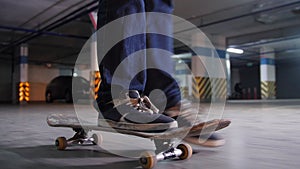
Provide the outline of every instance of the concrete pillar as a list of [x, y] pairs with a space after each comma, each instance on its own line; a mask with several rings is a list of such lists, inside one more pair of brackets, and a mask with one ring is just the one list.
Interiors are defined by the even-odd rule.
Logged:
[[[101, 76], [99, 70], [98, 60], [97, 53], [97, 32], [92, 35], [92, 38], [90, 46], [91, 51], [90, 52], [90, 57], [91, 55], [90, 62], [91, 67], [90, 76], [90, 82], [91, 90], [92, 88], [91, 94], [94, 99], [97, 99], [98, 97], [98, 93], [100, 86], [101, 80]], [[90, 15], [89, 16], [94, 28], [94, 30], [97, 30], [97, 12], [92, 12], [88, 14]]]
[[210, 38], [216, 50], [217, 54], [215, 57], [219, 57], [221, 62], [224, 69], [224, 70], [226, 77], [226, 91], [227, 91], [226, 95], [229, 96], [231, 95], [231, 71], [230, 56], [226, 51], [226, 46], [227, 48], [226, 41], [226, 37], [218, 35], [215, 35]]
[[267, 47], [262, 47], [260, 50], [261, 55], [260, 56], [260, 71], [261, 91], [261, 98], [264, 99], [276, 99], [276, 80], [275, 61], [275, 53], [273, 48]]
[[20, 103], [25, 102], [29, 102], [30, 98], [30, 85], [28, 81], [28, 45], [26, 44], [22, 44], [20, 47], [20, 75], [19, 92], [19, 101]]
[[195, 78], [193, 78], [193, 96], [197, 99], [208, 101], [212, 99], [214, 100], [225, 99], [227, 94], [226, 77], [226, 53], [224, 49], [225, 48], [215, 49], [207, 37], [203, 34], [199, 33], [192, 36], [192, 47], [195, 53], [192, 59], [192, 71]]
[[91, 87], [93, 90], [92, 95], [94, 99], [97, 99], [98, 97], [98, 93], [100, 86], [101, 80], [101, 76], [99, 70], [98, 60], [97, 53], [97, 37], [94, 33], [91, 43], [91, 50], [90, 57], [91, 55], [90, 61], [91, 59], [91, 68], [90, 79]]

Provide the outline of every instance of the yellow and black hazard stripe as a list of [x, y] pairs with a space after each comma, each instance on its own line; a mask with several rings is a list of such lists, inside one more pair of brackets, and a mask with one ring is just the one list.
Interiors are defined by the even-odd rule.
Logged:
[[97, 99], [98, 97], [98, 92], [100, 87], [101, 81], [101, 76], [99, 71], [95, 71], [91, 72], [91, 88], [93, 89], [92, 91], [92, 95], [94, 99]]
[[24, 101], [29, 102], [30, 100], [30, 86], [29, 82], [20, 82], [19, 85], [19, 102], [23, 102]]
[[226, 99], [227, 87], [226, 79], [222, 78], [218, 78], [200, 77], [196, 77], [194, 78], [193, 79], [193, 89], [192, 93], [194, 98], [196, 99], [205, 100], [210, 100], [211, 98], [220, 99]]
[[212, 83], [211, 81], [212, 90], [212, 94], [215, 98], [220, 99], [226, 99], [227, 91], [227, 83], [226, 79], [222, 78], [213, 78], [211, 79]]
[[261, 98], [264, 99], [272, 99], [276, 98], [276, 85], [275, 81], [261, 81]]
[[188, 91], [188, 87], [184, 86], [185, 87], [180, 87], [180, 90], [182, 98], [188, 97], [189, 93]]

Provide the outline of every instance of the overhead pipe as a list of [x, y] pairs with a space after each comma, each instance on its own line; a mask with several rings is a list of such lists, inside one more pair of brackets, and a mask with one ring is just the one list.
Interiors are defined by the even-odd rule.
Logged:
[[20, 32], [33, 33], [39, 33], [43, 35], [53, 36], [62, 37], [70, 38], [81, 39], [85, 40], [89, 38], [90, 37], [85, 36], [81, 36], [69, 34], [65, 34], [52, 32], [36, 30], [32, 29], [28, 29], [15, 27], [7, 26], [0, 25], [0, 29], [16, 31]]
[[275, 53], [277, 54], [286, 52], [291, 51], [293, 51], [300, 50], [299, 48], [288, 48], [290, 49], [280, 50], [269, 52], [259, 53], [255, 54], [243, 55], [243, 58], [239, 57], [231, 57], [231, 59], [240, 60], [254, 61], [252, 60], [254, 59], [247, 59], [247, 57], [252, 57], [256, 56], [259, 57], [260, 55], [264, 55], [268, 54]]
[[[53, 26], [48, 29], [45, 30], [49, 30], [49, 31], [57, 28], [78, 18], [84, 16], [82, 15], [86, 15], [92, 11], [96, 10], [98, 7], [99, 6], [94, 6], [96, 7], [93, 7], [88, 10], [78, 14], [79, 15], [75, 15], [75, 16], [70, 18], [65, 21], [60, 23], [60, 24]], [[31, 40], [41, 35], [41, 34], [39, 31], [37, 34], [22, 40], [22, 41], [19, 42], [13, 45], [18, 45]]]
[[300, 35], [296, 36], [292, 36], [280, 38], [268, 40], [261, 41], [248, 43], [247, 44], [239, 45], [230, 45], [230, 47], [239, 48], [248, 48], [250, 47], [263, 45], [273, 43], [284, 41], [296, 39], [299, 39], [300, 37]]
[[[32, 32], [31, 34], [24, 36], [21, 38], [11, 43], [7, 46], [3, 48], [0, 50], [1, 52], [6, 49], [23, 43], [33, 39], [43, 34], [40, 32], [46, 32], [52, 30], [65, 24], [71, 21], [89, 13], [90, 12], [95, 10], [99, 7], [97, 6], [89, 7], [92, 5], [96, 3], [97, 3], [98, 0], [95, 0], [91, 2], [63, 17], [55, 22], [44, 27], [40, 29], [36, 32]], [[90, 7], [90, 9], [83, 11], [81, 11], [87, 8], [88, 8]], [[75, 16], [76, 12], [77, 13], [79, 14], [76, 15]], [[69, 19], [66, 20], [66, 18], [68, 18], [70, 18]], [[73, 17], [70, 16], [75, 15]]]
[[[53, 23], [46, 26], [40, 29], [40, 31], [48, 31], [57, 27], [54, 26], [56, 25], [60, 22], [64, 22], [65, 19], [71, 16], [76, 14], [77, 13], [90, 6], [97, 2], [97, 0], [95, 0], [91, 2], [76, 10], [68, 14], [60, 19], [59, 19]], [[22, 38], [16, 41], [22, 41], [22, 39], [25, 39], [33, 35], [31, 34], [26, 36], [25, 36]], [[23, 40], [25, 41], [21, 43], [23, 43], [27, 41], [28, 40]], [[21, 44], [19, 43], [15, 45]]]
[[[237, 16], [221, 20], [212, 22], [211, 23], [203, 24], [196, 27], [199, 28], [215, 25], [213, 24], [219, 24], [221, 23], [230, 21], [254, 15], [264, 12], [272, 11], [273, 10], [282, 8], [299, 4], [300, 2], [300, 1], [296, 1], [294, 2], [282, 5], [276, 6], [274, 7], [261, 10], [252, 12], [250, 13]], [[175, 32], [173, 33], [175, 34], [182, 33], [184, 32], [193, 30], [195, 28], [189, 28], [187, 29]], [[184, 48], [184, 46], [179, 46], [181, 47], [176, 47], [176, 49], [180, 48]], [[192, 18], [191, 19], [199, 18], [197, 16]], [[200, 16], [199, 17], [200, 19]]]
[[32, 35], [32, 36], [25, 39], [24, 39], [16, 44], [14, 45], [18, 45], [20, 44], [31, 40], [41, 35], [42, 30], [46, 30], [50, 31], [57, 28], [70, 22], [85, 15], [86, 15], [92, 11], [96, 10], [98, 7], [99, 6], [95, 6], [93, 7], [88, 10], [82, 12], [62, 22], [56, 25], [54, 25], [46, 29], [43, 29], [36, 34], [37, 35]]
[[35, 15], [17, 27], [22, 27], [33, 20], [37, 18], [43, 14], [47, 11], [48, 11], [54, 7], [64, 2], [65, 1], [67, 0], [60, 0], [56, 2], [55, 3], [48, 7], [44, 10]]
[[[300, 1], [296, 1], [294, 2], [288, 3], [286, 4], [273, 7], [256, 11], [251, 12], [246, 14], [241, 15], [228, 18], [217, 21], [212, 22], [205, 24], [198, 25], [197, 28], [201, 28], [210, 26], [218, 24], [225, 22], [226, 22], [238, 19], [245, 17], [247, 17], [258, 14], [265, 12], [273, 11], [274, 10], [295, 5], [300, 4]], [[187, 28], [189, 29], [182, 30], [174, 33], [174, 34], [179, 33], [180, 33], [193, 30], [195, 28]]]
[[[246, 44], [242, 45], [232, 45], [229, 47], [242, 48], [248, 48], [250, 47], [262, 45], [274, 43], [289, 40], [298, 39], [300, 38], [300, 34], [299, 36], [295, 36], [280, 38], [275, 39], [266, 41], [256, 42]], [[272, 52], [267, 52], [263, 53], [253, 52], [253, 54], [243, 55], [243, 57], [242, 59], [239, 57], [230, 57], [233, 59], [240, 60], [246, 60], [250, 61], [250, 59], [246, 59], [246, 57], [252, 57], [267, 54], [274, 53]], [[291, 48], [287, 49], [278, 51], [273, 51], [278, 54], [290, 51], [300, 50], [299, 48]]]
[[[74, 8], [75, 7], [80, 5], [85, 2], [82, 1], [80, 2], [78, 2], [70, 6], [66, 9], [63, 10], [51, 17], [44, 21], [39, 24], [42, 25], [43, 25], [50, 22], [50, 21], [63, 14], [67, 11]], [[36, 28], [38, 27], [33, 27]]]
[[[54, 25], [56, 25], [60, 22], [64, 22], [62, 23], [66, 22], [64, 20], [69, 17], [70, 17], [83, 10], [86, 8], [91, 7], [89, 6], [93, 5], [99, 1], [97, 0], [95, 0], [91, 2], [76, 10], [67, 15], [51, 24], [46, 26], [47, 27], [45, 27], [40, 30], [49, 30], [54, 29], [52, 28], [56, 26]], [[82, 12], [78, 14], [79, 16]]]

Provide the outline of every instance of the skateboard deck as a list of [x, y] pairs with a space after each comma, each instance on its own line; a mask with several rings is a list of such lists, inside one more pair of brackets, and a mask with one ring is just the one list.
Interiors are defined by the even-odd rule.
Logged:
[[170, 139], [183, 137], [188, 136], [193, 136], [201, 134], [209, 134], [214, 131], [220, 130], [230, 125], [230, 121], [229, 120], [219, 119], [212, 120], [198, 124], [198, 125], [192, 127], [184, 127], [172, 129], [162, 132], [147, 132], [130, 130], [115, 128], [104, 127], [96, 125], [91, 124], [91, 125], [86, 124], [82, 125], [76, 116], [72, 115], [58, 114], [53, 114], [47, 117], [47, 122], [49, 126], [54, 127], [66, 127], [75, 129], [79, 129], [83, 128], [83, 129], [100, 131], [116, 133], [131, 135], [145, 138], [154, 139]]
[[188, 136], [191, 136], [208, 133], [222, 129], [230, 125], [230, 121], [221, 119], [211, 120], [197, 125], [192, 127], [184, 127], [171, 129], [163, 132], [147, 132], [130, 130], [114, 128], [104, 127], [92, 124], [87, 123], [81, 124], [79, 119], [73, 115], [57, 114], [53, 114], [47, 117], [47, 122], [49, 126], [54, 127], [63, 127], [72, 128], [76, 133], [72, 138], [68, 139], [64, 137], [58, 137], [55, 142], [55, 144], [58, 150], [65, 150], [68, 146], [77, 145], [81, 145], [85, 143], [89, 143], [95, 145], [101, 145], [102, 141], [102, 137], [101, 134], [93, 134], [92, 137], [87, 137], [85, 134], [85, 130], [90, 131], [92, 130], [108, 132], [117, 133], [136, 136], [151, 139], [153, 139], [156, 147], [157, 154], [151, 151], [146, 151], [141, 154], [139, 161], [143, 169], [152, 169], [158, 161], [177, 158], [184, 160], [191, 158], [193, 151], [191, 146], [186, 143], [182, 143], [177, 146], [174, 143], [174, 138], [180, 138]]

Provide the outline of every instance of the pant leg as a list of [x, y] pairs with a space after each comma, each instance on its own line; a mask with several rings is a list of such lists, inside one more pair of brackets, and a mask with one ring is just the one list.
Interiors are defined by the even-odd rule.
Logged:
[[[127, 61], [126, 64], [120, 64], [130, 55], [138, 51], [146, 48], [146, 35], [142, 34], [125, 39], [125, 38], [114, 46], [104, 57], [102, 61], [99, 65], [102, 80], [98, 95], [99, 95], [97, 102], [101, 111], [105, 111], [111, 107], [105, 108], [106, 103], [112, 100], [111, 88], [114, 86], [114, 92], [118, 93], [120, 91], [126, 89], [127, 84], [130, 83], [130, 88], [128, 89], [143, 91], [146, 83], [146, 70], [136, 75], [131, 73], [138, 68], [140, 69], [146, 66], [146, 62], [139, 62], [132, 60]], [[122, 20], [114, 26], [113, 30], [106, 30], [104, 26], [114, 20], [131, 14], [140, 13], [144, 13], [145, 9], [144, 0], [99, 0], [98, 23], [98, 29], [103, 28], [105, 33], [97, 35], [98, 39], [98, 57], [102, 54], [101, 49], [106, 47], [106, 45], [110, 43], [110, 39], [117, 34], [123, 34], [124, 38], [128, 32], [133, 32], [141, 29], [145, 31], [145, 18], [142, 17]], [[119, 67], [121, 74], [114, 74], [117, 68]], [[146, 59], [146, 53], [138, 53], [143, 56], [145, 61]], [[115, 79], [115, 84], [112, 84], [113, 75]]]
[[[147, 49], [155, 48], [147, 53], [147, 63], [149, 67], [154, 67], [159, 69], [153, 69], [147, 70], [147, 80], [146, 84], [145, 93], [147, 96], [153, 89], [158, 89], [162, 90], [165, 94], [167, 98], [167, 103], [164, 103], [163, 97], [159, 97], [151, 98], [154, 104], [158, 106], [160, 109], [165, 105], [167, 109], [171, 107], [178, 103], [181, 99], [180, 90], [176, 81], [172, 76], [174, 72], [174, 65], [171, 56], [173, 53], [173, 23], [171, 15], [164, 15], [167, 14], [172, 14], [173, 8], [173, 0], [144, 0], [146, 7], [146, 12], [155, 12], [164, 13], [158, 17], [151, 14], [147, 16], [147, 28], [149, 32], [160, 32], [164, 35], [158, 34], [147, 34]], [[156, 49], [161, 49], [165, 51], [163, 52], [160, 50], [154, 50]]]

